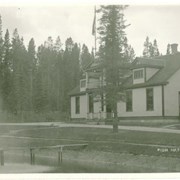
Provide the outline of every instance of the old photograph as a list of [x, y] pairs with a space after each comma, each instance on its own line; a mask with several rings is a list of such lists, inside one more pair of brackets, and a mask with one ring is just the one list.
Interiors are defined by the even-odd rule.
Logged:
[[175, 173], [180, 172], [180, 165], [179, 160], [180, 150], [180, 53], [178, 45], [180, 41], [180, 5], [91, 4], [85, 5], [80, 4], [72, 5], [58, 5], [42, 6], [0, 6], [0, 174], [25, 173], [146, 173]]

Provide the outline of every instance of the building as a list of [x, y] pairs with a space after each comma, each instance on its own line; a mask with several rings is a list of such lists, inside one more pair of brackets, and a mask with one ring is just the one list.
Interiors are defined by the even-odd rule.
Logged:
[[[153, 58], [136, 58], [134, 62], [131, 65], [130, 71], [128, 71], [127, 76], [123, 84], [125, 91], [126, 101], [119, 101], [117, 105], [118, 117], [123, 119], [142, 118], [179, 118], [180, 114], [180, 54], [177, 50], [177, 44], [172, 44], [172, 53], [169, 55], [161, 56]], [[93, 89], [104, 86], [105, 84], [104, 73], [99, 71], [101, 64], [97, 62], [91, 64], [87, 69], [86, 74], [84, 79], [80, 80], [80, 85], [70, 92], [71, 102], [71, 119], [78, 118], [83, 119], [106, 118], [114, 115], [110, 110], [109, 111], [107, 106], [102, 103], [100, 96], [93, 96]]]

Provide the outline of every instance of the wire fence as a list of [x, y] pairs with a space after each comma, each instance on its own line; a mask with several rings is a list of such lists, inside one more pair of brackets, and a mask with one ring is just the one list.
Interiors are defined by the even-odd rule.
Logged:
[[52, 150], [56, 150], [57, 154], [58, 154], [57, 159], [58, 165], [62, 164], [63, 156], [63, 150], [67, 149], [68, 148], [75, 148], [73, 147], [78, 148], [78, 147], [82, 148], [88, 146], [87, 142], [86, 144], [69, 144], [59, 145], [49, 146], [33, 147], [12, 147], [1, 149], [0, 150], [0, 162], [1, 166], [4, 166], [5, 164], [5, 152], [10, 151], [18, 151], [22, 152], [22, 157], [23, 155], [24, 151], [29, 152], [30, 162], [31, 165], [34, 165], [35, 163], [35, 154], [39, 151], [47, 150], [51, 151]]

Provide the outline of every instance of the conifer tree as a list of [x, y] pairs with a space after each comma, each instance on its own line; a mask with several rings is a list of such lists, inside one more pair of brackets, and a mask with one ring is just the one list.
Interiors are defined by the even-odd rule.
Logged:
[[40, 84], [38, 84], [42, 87], [36, 87], [42, 91], [36, 91], [42, 94], [39, 94], [40, 98], [39, 97], [37, 98], [39, 102], [35, 104], [41, 104], [41, 107], [37, 107], [41, 112], [44, 111], [50, 111], [51, 107], [50, 109], [51, 104], [50, 101], [51, 85], [50, 74], [52, 64], [51, 63], [52, 58], [51, 55], [53, 50], [53, 46], [52, 41], [53, 41], [51, 37], [48, 37], [47, 41], [44, 42], [44, 45], [39, 46], [38, 49], [37, 55], [38, 59], [38, 73], [37, 73], [40, 78], [39, 77], [37, 78]]
[[126, 36], [124, 39], [124, 55], [125, 59], [129, 62], [132, 62], [133, 61], [135, 57], [135, 53], [134, 50], [131, 45], [128, 44], [128, 41]]
[[72, 84], [74, 87], [78, 85], [79, 84], [80, 74], [80, 49], [77, 43], [75, 43], [73, 48], [72, 51], [72, 66], [73, 64], [72, 69], [72, 76], [73, 84]]
[[100, 46], [98, 55], [99, 54], [100, 58], [103, 62], [103, 68], [105, 69], [106, 83], [105, 93], [106, 95], [106, 107], [110, 107], [111, 111], [115, 114], [114, 115], [113, 121], [114, 119], [113, 131], [116, 132], [118, 131], [117, 116], [118, 118], [117, 111], [117, 103], [119, 100], [118, 92], [122, 90], [120, 79], [120, 75], [121, 67], [123, 70], [123, 64], [127, 62], [125, 58], [124, 57], [123, 49], [125, 44], [124, 42], [125, 36], [125, 28], [126, 28], [123, 11], [128, 6], [116, 5], [106, 5], [108, 6], [103, 6], [97, 11], [101, 13], [101, 17], [99, 20], [100, 25], [98, 29], [100, 41], [101, 46]]
[[167, 46], [166, 56], [167, 55], [171, 54], [171, 50], [170, 45], [169, 43]]
[[13, 78], [13, 91], [12, 98], [13, 96], [13, 101], [12, 103], [14, 108], [14, 112], [19, 114], [21, 117], [22, 122], [23, 120], [23, 111], [27, 111], [29, 109], [28, 92], [29, 87], [28, 86], [27, 81], [28, 83], [27, 68], [27, 51], [25, 47], [23, 42], [23, 38], [20, 38], [18, 32], [16, 28], [13, 33], [12, 46], [12, 60]]
[[55, 75], [56, 93], [56, 110], [62, 112], [62, 104], [64, 96], [62, 95], [64, 94], [63, 91], [63, 67], [64, 69], [63, 64], [63, 54], [62, 45], [59, 35], [56, 40], [55, 47], [56, 58], [55, 61], [55, 67], [54, 71]]
[[58, 54], [62, 49], [62, 47], [63, 43], [62, 45], [61, 40], [59, 36], [58, 36], [55, 43], [54, 48], [54, 49]]
[[84, 44], [83, 43], [81, 54], [81, 68], [84, 69], [85, 69], [87, 65], [91, 62], [92, 62], [93, 58], [91, 54], [88, 49], [88, 47]]
[[29, 40], [28, 49], [28, 62], [27, 67], [28, 65], [27, 70], [29, 82], [28, 80], [29, 85], [28, 83], [29, 87], [29, 97], [30, 109], [32, 112], [33, 108], [33, 98], [34, 90], [33, 86], [34, 88], [34, 83], [36, 68], [37, 62], [35, 48], [35, 43], [33, 38], [31, 38], [30, 42]]
[[13, 90], [12, 87], [12, 68], [11, 47], [9, 33], [8, 29], [7, 29], [5, 34], [3, 48], [3, 53], [2, 70], [2, 86], [1, 86], [3, 102], [3, 109], [9, 112], [11, 112], [11, 94]]
[[156, 38], [153, 43], [153, 56], [159, 56], [160, 55], [157, 43], [157, 42]]
[[149, 38], [147, 35], [146, 40], [144, 43], [143, 57], [150, 57], [151, 56], [150, 53], [150, 51], [152, 55], [152, 47], [151, 49], [152, 45], [149, 40]]
[[69, 98], [68, 92], [74, 87], [78, 84], [79, 84], [80, 69], [79, 67], [80, 63], [79, 58], [80, 53], [80, 49], [77, 44], [78, 43], [74, 43], [71, 37], [67, 39], [65, 43], [65, 50], [63, 56], [63, 65], [64, 69], [63, 76], [64, 94], [64, 104], [63, 109], [64, 111], [69, 110], [70, 105], [68, 100]]
[[0, 86], [2, 81], [2, 77], [3, 65], [2, 66], [3, 59], [3, 38], [2, 27], [2, 23], [1, 14], [0, 17]]
[[0, 16], [0, 62], [2, 62], [3, 50], [3, 36], [2, 27], [2, 23], [1, 14]]
[[149, 40], [149, 37], [146, 37], [146, 41], [144, 43], [143, 57], [149, 57], [147, 58], [151, 57], [155, 57], [160, 55], [157, 43], [157, 42], [156, 38], [153, 42], [152, 44]]

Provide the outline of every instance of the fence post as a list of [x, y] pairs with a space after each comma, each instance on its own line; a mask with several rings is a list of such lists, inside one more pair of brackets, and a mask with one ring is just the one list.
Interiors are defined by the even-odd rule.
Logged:
[[33, 165], [33, 148], [30, 148], [30, 164]]
[[61, 154], [60, 158], [61, 156], [60, 161], [61, 159], [61, 163], [62, 165], [62, 160], [63, 156], [62, 155], [63, 151], [63, 147], [61, 147], [60, 156]]
[[0, 149], [0, 154], [1, 166], [4, 166], [4, 150], [2, 149]]
[[35, 163], [35, 153], [34, 150], [32, 156], [33, 154], [33, 166]]
[[60, 146], [58, 152], [58, 165], [62, 164], [62, 156], [63, 148], [64, 147]]
[[60, 165], [60, 160], [61, 162], [60, 157], [61, 159], [60, 154], [60, 147], [58, 150], [58, 165]]

